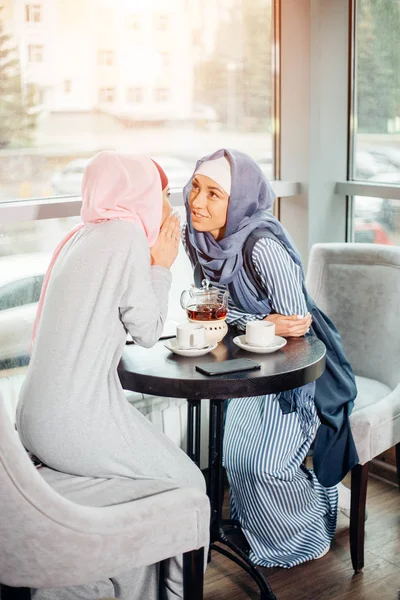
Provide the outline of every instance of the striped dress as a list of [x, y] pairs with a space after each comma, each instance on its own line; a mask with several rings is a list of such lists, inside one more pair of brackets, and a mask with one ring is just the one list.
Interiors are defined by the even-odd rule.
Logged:
[[[289, 568], [318, 557], [329, 547], [335, 531], [337, 518], [337, 487], [327, 489], [320, 486], [313, 472], [302, 465], [320, 424], [313, 399], [315, 382], [292, 391], [295, 411], [283, 415], [276, 395], [231, 399], [227, 409], [224, 438], [224, 462], [230, 485], [231, 517], [239, 520], [251, 548], [250, 557], [257, 565]], [[264, 286], [274, 312], [286, 315], [306, 315], [307, 308], [302, 289], [302, 277], [301, 268], [295, 264], [280, 244], [270, 238], [263, 238], [255, 244], [252, 255], [253, 264]], [[230, 299], [227, 322], [243, 330], [247, 322], [267, 316], [247, 314], [235, 307]]]

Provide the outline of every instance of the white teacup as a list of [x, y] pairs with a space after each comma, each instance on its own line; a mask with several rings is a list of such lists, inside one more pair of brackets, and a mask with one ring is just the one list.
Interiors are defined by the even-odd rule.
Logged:
[[176, 329], [177, 346], [181, 349], [197, 349], [206, 347], [206, 330], [202, 325], [188, 322], [178, 325]]
[[275, 336], [275, 324], [271, 322], [262, 320], [255, 321], [251, 321], [246, 324], [246, 343], [250, 345], [259, 346], [269, 346], [273, 344]]

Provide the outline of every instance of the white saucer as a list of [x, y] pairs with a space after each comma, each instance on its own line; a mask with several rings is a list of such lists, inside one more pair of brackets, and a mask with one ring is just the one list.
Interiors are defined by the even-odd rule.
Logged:
[[182, 349], [177, 346], [177, 342], [176, 337], [165, 341], [164, 346], [169, 350], [176, 354], [187, 357], [198, 357], [207, 354], [213, 350], [217, 347], [218, 343], [210, 344], [202, 348], [198, 348]]
[[268, 353], [272, 353], [282, 348], [287, 344], [287, 340], [284, 338], [279, 336], [275, 336], [273, 344], [266, 346], [256, 346], [247, 344], [245, 334], [240, 336], [236, 336], [233, 341], [237, 346], [246, 351], [262, 354]]

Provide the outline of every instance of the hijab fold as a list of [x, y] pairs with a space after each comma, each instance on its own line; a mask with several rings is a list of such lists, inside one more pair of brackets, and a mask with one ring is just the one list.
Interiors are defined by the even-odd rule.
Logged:
[[260, 227], [266, 227], [290, 246], [294, 246], [289, 236], [279, 222], [270, 212], [274, 202], [275, 196], [270, 185], [261, 169], [251, 157], [236, 150], [221, 149], [201, 159], [197, 162], [194, 174], [204, 161], [216, 160], [224, 156], [229, 160], [231, 168], [231, 191], [224, 239], [216, 241], [209, 232], [204, 233], [198, 232], [193, 228], [190, 211], [189, 200], [192, 178], [184, 188], [184, 198], [186, 207], [188, 235], [189, 242], [196, 251], [205, 276], [211, 281], [223, 284], [229, 284], [238, 279], [237, 283], [243, 288], [243, 294], [246, 294], [245, 282], [241, 280], [241, 268], [243, 264], [242, 252], [245, 241], [253, 230]]
[[33, 329], [31, 347], [34, 343], [48, 285], [51, 273], [55, 263], [60, 253], [69, 240], [84, 226], [89, 223], [99, 223], [110, 220], [121, 220], [137, 224], [144, 230], [150, 248], [156, 241], [160, 230], [162, 215], [162, 179], [167, 177], [160, 167], [148, 157], [140, 155], [121, 154], [113, 151], [103, 151], [94, 156], [85, 169], [82, 185], [82, 204], [81, 213], [82, 223], [69, 232], [56, 248], [53, 255], [44, 279]]

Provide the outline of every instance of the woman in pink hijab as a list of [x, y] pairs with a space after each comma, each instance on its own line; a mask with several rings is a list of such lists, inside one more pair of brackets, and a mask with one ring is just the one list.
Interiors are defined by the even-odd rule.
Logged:
[[[147, 347], [153, 346], [161, 334], [167, 313], [171, 274], [169, 270], [177, 255], [179, 240], [179, 219], [171, 214], [171, 206], [168, 200], [168, 181], [162, 169], [148, 157], [103, 151], [92, 159], [85, 171], [82, 190], [82, 223], [65, 238], [57, 248], [45, 279], [34, 329], [31, 360], [18, 407], [17, 427], [23, 443], [43, 463], [56, 470], [74, 475], [105, 478], [127, 478], [158, 481], [167, 486], [189, 486], [205, 489], [204, 479], [199, 469], [169, 438], [157, 431], [147, 419], [127, 402], [117, 375], [117, 368], [129, 331], [135, 343]], [[125, 578], [104, 582], [101, 595], [114, 597], [114, 585], [124, 591], [119, 597], [125, 600], [158, 599], [158, 569], [148, 568], [130, 572]], [[165, 580], [165, 597], [169, 600], [182, 598], [181, 560], [171, 559]], [[36, 592], [35, 600], [73, 598], [66, 589]], [[79, 597], [89, 600], [100, 597], [90, 586]]]

